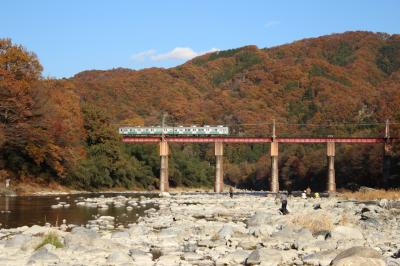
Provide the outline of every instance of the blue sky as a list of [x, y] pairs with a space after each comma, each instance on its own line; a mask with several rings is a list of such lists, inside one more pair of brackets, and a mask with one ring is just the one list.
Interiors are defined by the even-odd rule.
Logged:
[[168, 67], [180, 64], [194, 56], [213, 50], [223, 50], [253, 44], [259, 47], [269, 47], [294, 41], [299, 39], [354, 30], [365, 30], [392, 33], [400, 33], [400, 0], [331, 0], [275, 1], [197, 0], [166, 0], [152, 1], [116, 0], [112, 1], [98, 0], [46, 0], [3, 0], [1, 4], [1, 15], [0, 38], [8, 37], [37, 54], [44, 68], [44, 76], [59, 77], [69, 77], [83, 70], [122, 67], [137, 69], [155, 66], [160, 67]]

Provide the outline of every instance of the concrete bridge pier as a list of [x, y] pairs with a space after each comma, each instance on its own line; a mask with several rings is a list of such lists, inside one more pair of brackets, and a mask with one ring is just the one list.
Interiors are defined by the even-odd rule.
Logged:
[[214, 192], [219, 193], [223, 191], [223, 143], [221, 142], [215, 142], [215, 146], [216, 166], [216, 170], [214, 186]]
[[388, 187], [388, 183], [390, 176], [391, 161], [392, 151], [392, 141], [390, 137], [389, 128], [389, 120], [386, 120], [385, 135], [384, 149], [383, 166], [383, 186], [386, 190]]
[[384, 148], [383, 167], [383, 184], [382, 184], [385, 189], [387, 189], [389, 184], [388, 183], [390, 176], [391, 161], [392, 153], [392, 143], [390, 139], [386, 139], [385, 143], [384, 144]]
[[271, 191], [275, 193], [278, 193], [279, 191], [279, 179], [278, 160], [278, 142], [274, 141], [272, 142], [271, 143], [271, 186]]
[[328, 176], [327, 191], [333, 193], [331, 192], [336, 192], [335, 173], [334, 163], [335, 151], [335, 143], [333, 142], [327, 142], [327, 149], [328, 169]]
[[161, 141], [160, 144], [160, 155], [161, 159], [160, 176], [160, 191], [163, 192], [168, 192], [169, 190], [168, 170], [168, 160], [169, 150], [168, 143], [165, 141]]

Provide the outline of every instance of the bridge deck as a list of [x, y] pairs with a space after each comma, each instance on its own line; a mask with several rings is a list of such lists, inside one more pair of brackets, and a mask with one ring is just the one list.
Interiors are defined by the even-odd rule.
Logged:
[[[216, 142], [231, 143], [268, 143], [272, 142], [272, 137], [185, 137], [181, 136], [177, 137], [173, 136], [165, 137], [165, 141], [169, 142], [180, 143], [212, 143]], [[366, 138], [348, 137], [344, 138], [332, 137], [295, 137], [291, 138], [275, 138], [275, 141], [282, 143], [325, 143], [329, 142], [342, 143], [363, 143], [368, 144], [379, 143], [383, 143], [387, 140], [383, 137], [373, 138]], [[160, 137], [156, 137], [152, 136], [146, 137], [141, 136], [139, 137], [127, 137], [123, 137], [123, 142], [128, 143], [156, 143], [161, 141], [163, 139]]]

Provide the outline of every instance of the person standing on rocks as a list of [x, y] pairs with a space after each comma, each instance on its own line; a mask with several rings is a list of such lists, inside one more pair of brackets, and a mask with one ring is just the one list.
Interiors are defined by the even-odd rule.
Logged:
[[234, 188], [230, 187], [229, 192], [230, 198], [233, 198], [233, 189]]
[[306, 192], [305, 190], [307, 198], [310, 198], [311, 196], [311, 192], [312, 192], [310, 187], [307, 187]]
[[281, 203], [281, 208], [279, 209], [283, 215], [285, 215], [289, 213], [289, 211], [287, 209], [287, 198], [288, 200], [287, 193], [285, 192], [280, 192], [279, 195]]

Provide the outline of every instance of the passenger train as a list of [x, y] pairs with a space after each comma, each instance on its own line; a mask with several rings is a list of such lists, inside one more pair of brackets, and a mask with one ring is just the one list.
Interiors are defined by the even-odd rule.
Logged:
[[119, 134], [128, 136], [131, 135], [190, 135], [229, 135], [229, 128], [224, 126], [209, 126], [199, 127], [195, 126], [187, 127], [182, 126], [176, 127], [167, 127], [169, 126], [163, 127], [158, 126], [154, 127], [119, 127]]

